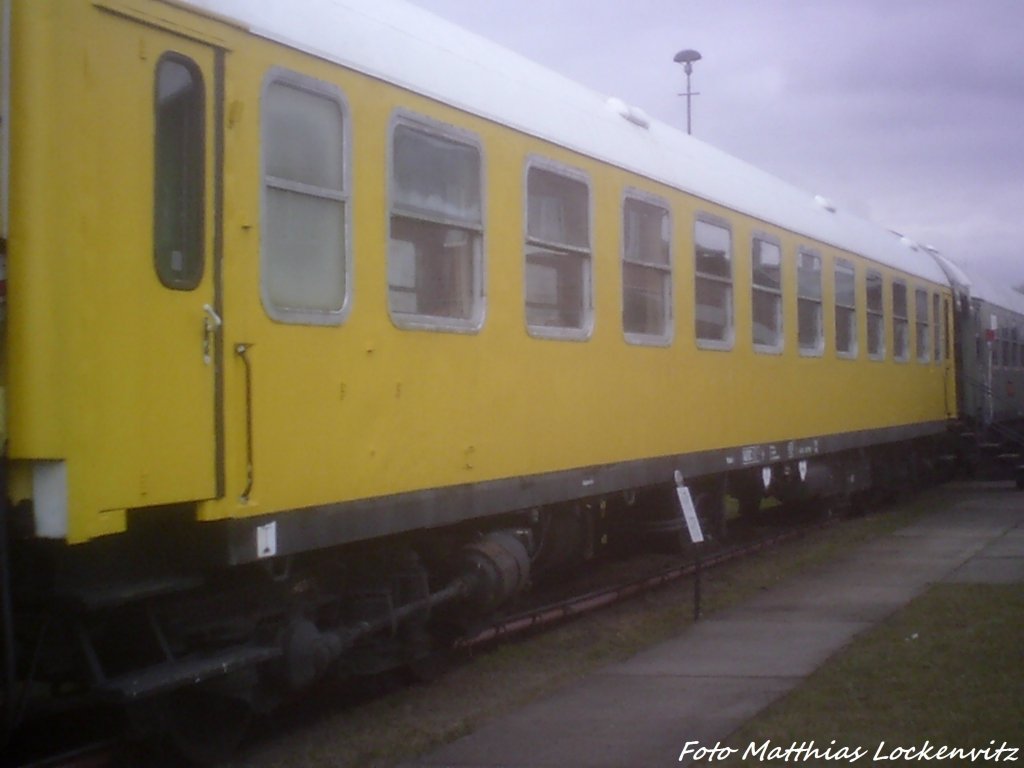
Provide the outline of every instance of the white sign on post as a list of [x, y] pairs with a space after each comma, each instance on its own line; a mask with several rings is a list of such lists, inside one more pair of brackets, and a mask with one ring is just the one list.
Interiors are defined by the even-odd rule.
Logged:
[[700, 525], [696, 509], [689, 490], [683, 483], [683, 479], [681, 473], [677, 471], [675, 475], [677, 487], [677, 495], [681, 509], [682, 509], [691, 540], [695, 544], [702, 543], [704, 539]]

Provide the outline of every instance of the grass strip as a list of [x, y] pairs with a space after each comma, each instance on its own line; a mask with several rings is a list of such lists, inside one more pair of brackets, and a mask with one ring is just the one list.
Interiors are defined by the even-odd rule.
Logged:
[[[936, 586], [883, 623], [864, 633], [792, 692], [753, 719], [721, 744], [739, 751], [727, 759], [698, 763], [702, 765], [730, 766], [804, 764], [917, 765], [935, 762], [948, 765], [981, 765], [1013, 762], [1010, 752], [995, 753], [1004, 744], [1018, 749], [1015, 762], [1024, 763], [1024, 585], [942, 584]], [[938, 748], [988, 748], [987, 755], [944, 756]], [[800, 747], [812, 741], [819, 752], [816, 759], [807, 752], [785, 752], [793, 745]], [[823, 755], [827, 749], [835, 755], [845, 746], [848, 758], [839, 760]]]

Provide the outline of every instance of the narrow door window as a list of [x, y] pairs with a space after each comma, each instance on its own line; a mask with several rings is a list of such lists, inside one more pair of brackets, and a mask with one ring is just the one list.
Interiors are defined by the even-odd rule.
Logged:
[[155, 144], [154, 261], [157, 274], [164, 285], [171, 289], [190, 290], [196, 288], [202, 279], [204, 258], [203, 240], [204, 234], [204, 88], [201, 74], [194, 62], [178, 54], [167, 53], [157, 63], [155, 79]]

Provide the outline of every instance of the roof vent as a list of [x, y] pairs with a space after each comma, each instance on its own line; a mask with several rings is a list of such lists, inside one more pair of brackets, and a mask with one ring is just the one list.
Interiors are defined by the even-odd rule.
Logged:
[[606, 103], [607, 107], [628, 121], [642, 128], [649, 129], [651, 120], [648, 115], [640, 108], [628, 105], [623, 101], [615, 97], [609, 97]]
[[820, 195], [816, 195], [814, 198], [815, 203], [821, 208], [831, 213], [836, 213], [837, 209], [834, 203], [830, 199]]
[[[893, 229], [889, 229], [889, 232], [898, 238], [903, 246], [906, 247], [915, 252], [919, 250], [917, 243], [910, 238], [898, 231]], [[927, 246], [924, 247], [928, 250]]]

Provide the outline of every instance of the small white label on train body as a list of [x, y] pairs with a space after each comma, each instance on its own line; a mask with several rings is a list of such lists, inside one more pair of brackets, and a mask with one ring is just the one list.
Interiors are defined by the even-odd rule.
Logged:
[[275, 555], [277, 550], [276, 533], [276, 522], [272, 522], [256, 527], [257, 553], [258, 558], [271, 557]]
[[681, 508], [683, 512], [691, 540], [695, 544], [702, 543], [704, 539], [695, 506], [688, 488], [682, 485], [677, 485], [677, 494]]

